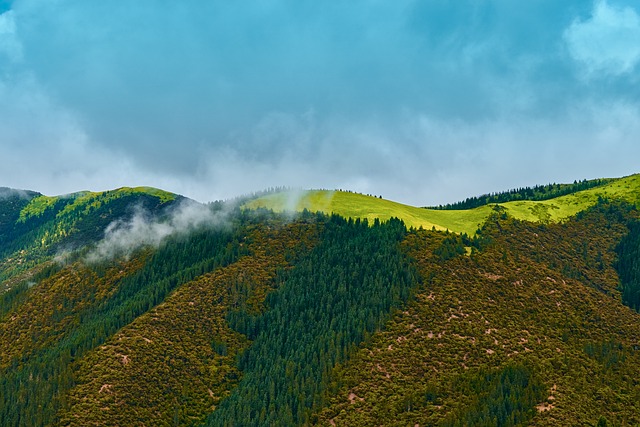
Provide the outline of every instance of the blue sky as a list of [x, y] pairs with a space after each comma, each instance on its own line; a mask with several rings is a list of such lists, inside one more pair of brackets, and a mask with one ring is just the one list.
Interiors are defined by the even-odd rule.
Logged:
[[73, 0], [0, 0], [0, 186], [32, 189], [49, 194], [106, 189], [126, 185], [152, 185], [205, 201], [228, 197], [273, 186], [313, 188], [346, 188], [417, 205], [444, 203], [483, 193], [520, 186], [640, 173], [640, 6], [634, 0], [580, 1], [445, 0], [343, 1], [272, 0], [171, 2], [159, 0], [88, 2]]

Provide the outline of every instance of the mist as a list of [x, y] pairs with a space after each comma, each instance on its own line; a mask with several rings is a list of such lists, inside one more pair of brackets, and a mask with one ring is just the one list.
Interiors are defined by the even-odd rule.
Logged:
[[27, 190], [14, 189], [5, 187], [0, 187], [0, 200], [3, 200], [11, 198], [18, 198], [27, 200], [32, 197]]
[[108, 225], [104, 232], [104, 236], [92, 250], [86, 255], [85, 260], [89, 263], [105, 262], [120, 257], [127, 259], [136, 251], [144, 247], [150, 247], [157, 248], [168, 238], [179, 235], [186, 235], [197, 230], [206, 229], [220, 229], [230, 226], [231, 207], [213, 211], [209, 206], [186, 199], [179, 202], [177, 206], [171, 208], [167, 217], [161, 218], [153, 215], [142, 207], [136, 207], [131, 218], [126, 220], [117, 220]]

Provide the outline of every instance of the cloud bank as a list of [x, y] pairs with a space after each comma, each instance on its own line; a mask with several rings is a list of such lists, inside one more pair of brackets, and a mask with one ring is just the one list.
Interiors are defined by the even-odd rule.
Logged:
[[206, 202], [274, 186], [351, 189], [417, 205], [446, 203], [474, 195], [513, 187], [639, 172], [631, 160], [640, 156], [637, 110], [640, 106], [639, 63], [639, 6], [632, 0], [544, 0], [535, 2], [419, 0], [330, 2], [277, 0], [241, 2], [205, 1], [158, 3], [151, 0], [96, 2], [16, 0], [0, 10], [0, 185], [32, 189], [48, 194], [139, 185], [159, 187]]

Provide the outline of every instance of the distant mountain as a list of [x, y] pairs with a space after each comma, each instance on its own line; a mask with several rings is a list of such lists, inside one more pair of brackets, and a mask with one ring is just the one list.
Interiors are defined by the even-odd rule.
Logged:
[[584, 186], [561, 186], [561, 195], [543, 200], [515, 200], [463, 210], [423, 209], [346, 191], [277, 191], [247, 199], [204, 204], [154, 188], [129, 188], [52, 197], [35, 192], [0, 188], [0, 425], [7, 426], [188, 426], [356, 425], [473, 426], [640, 425], [640, 382], [636, 379], [640, 358], [640, 225], [637, 205], [640, 198], [640, 174]]

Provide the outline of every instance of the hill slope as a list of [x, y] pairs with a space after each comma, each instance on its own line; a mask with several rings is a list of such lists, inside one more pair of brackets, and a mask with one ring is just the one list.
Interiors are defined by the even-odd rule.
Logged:
[[[143, 188], [55, 197], [3, 189], [0, 201], [1, 234], [0, 275], [0, 417], [3, 426], [162, 426], [397, 425], [470, 426], [639, 425], [640, 382], [636, 379], [640, 356], [640, 315], [636, 312], [640, 287], [637, 255], [640, 251], [639, 179], [638, 175], [542, 202], [520, 201], [462, 211], [432, 211], [347, 192], [310, 192], [294, 197], [280, 192], [251, 201], [242, 209], [228, 203], [200, 204], [160, 190]], [[334, 211], [362, 219], [306, 212], [282, 215], [254, 207], [266, 205]], [[473, 237], [445, 232], [442, 228], [470, 233]], [[406, 220], [378, 221], [396, 215]]]
[[5, 196], [0, 196], [0, 242], [0, 254], [3, 258], [0, 264], [0, 279], [6, 280], [59, 255], [69, 250], [95, 242], [102, 238], [106, 227], [119, 221], [126, 221], [135, 215], [137, 211], [144, 211], [152, 215], [161, 215], [163, 211], [184, 198], [161, 190], [145, 187], [137, 188], [121, 188], [113, 191], [97, 192], [80, 192], [68, 195], [52, 197], [33, 192], [28, 192], [4, 189]]
[[580, 218], [550, 226], [519, 222], [512, 219], [498, 219], [486, 226], [482, 233], [492, 242], [470, 257], [460, 256], [444, 261], [424, 249], [430, 232], [417, 232], [407, 242], [423, 276], [430, 279], [416, 290], [415, 297], [403, 311], [396, 313], [383, 332], [379, 333], [346, 364], [335, 371], [336, 391], [330, 404], [317, 414], [322, 425], [520, 425], [550, 426], [561, 425], [594, 425], [602, 416], [617, 425], [636, 425], [640, 420], [637, 399], [640, 387], [633, 374], [639, 362], [640, 316], [620, 303], [616, 273], [611, 266], [616, 242], [626, 231], [625, 221], [609, 221], [626, 210], [610, 205], [600, 205]]

